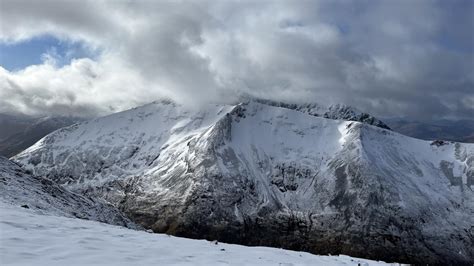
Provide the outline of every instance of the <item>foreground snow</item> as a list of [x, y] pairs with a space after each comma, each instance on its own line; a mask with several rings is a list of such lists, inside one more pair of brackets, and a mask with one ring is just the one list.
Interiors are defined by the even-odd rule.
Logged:
[[193, 240], [133, 230], [92, 221], [61, 217], [40, 215], [31, 210], [0, 202], [0, 264], [43, 265], [89, 265], [94, 264], [125, 265], [258, 265], [386, 265], [385, 263], [372, 261], [344, 256], [318, 256], [303, 252], [298, 252], [272, 248], [243, 246], [210, 242], [202, 240]]

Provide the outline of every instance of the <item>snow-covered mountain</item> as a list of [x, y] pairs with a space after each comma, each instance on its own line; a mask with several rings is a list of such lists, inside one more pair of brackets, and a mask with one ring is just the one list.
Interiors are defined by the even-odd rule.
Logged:
[[[216, 239], [226, 242], [283, 247], [321, 254], [344, 254], [388, 261], [419, 263], [443, 263], [472, 264], [474, 257], [474, 145], [449, 142], [431, 142], [410, 138], [370, 124], [371, 119], [360, 122], [326, 119], [301, 107], [278, 106], [257, 101], [234, 105], [209, 105], [195, 110], [165, 101], [155, 103], [61, 129], [47, 136], [12, 159], [37, 175], [43, 175], [76, 192], [105, 199], [118, 207], [134, 221], [155, 231], [196, 238]], [[347, 119], [342, 107], [340, 113], [336, 112], [330, 117]]]
[[5, 158], [0, 156], [0, 201], [32, 210], [40, 214], [80, 218], [133, 228], [139, 228], [127, 218], [123, 216], [121, 212], [111, 205], [83, 196], [68, 191], [50, 180], [32, 175], [14, 163]]

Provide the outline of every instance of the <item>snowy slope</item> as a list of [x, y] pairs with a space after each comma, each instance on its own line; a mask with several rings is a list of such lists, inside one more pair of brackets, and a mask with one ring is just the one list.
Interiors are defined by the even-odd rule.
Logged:
[[[188, 140], [198, 135], [215, 123], [230, 110], [232, 106], [221, 106], [215, 105], [203, 110], [190, 110], [182, 108], [171, 102], [163, 101], [97, 119], [62, 129], [44, 138], [15, 158], [19, 161], [27, 158], [29, 165], [33, 165], [35, 174], [44, 174], [61, 183], [67, 183], [72, 190], [77, 182], [80, 189], [89, 183], [93, 186], [100, 186], [109, 182], [115, 183], [126, 177], [142, 175], [152, 169], [156, 170], [176, 160], [171, 155], [178, 156]], [[43, 153], [47, 146], [48, 154]], [[58, 175], [61, 179], [55, 179]]]
[[13, 159], [38, 175], [44, 175], [77, 192], [105, 199], [116, 205], [135, 221], [155, 231], [196, 238], [218, 239], [226, 242], [283, 247], [323, 254], [343, 254], [384, 260], [417, 263], [448, 263], [471, 264], [474, 259], [474, 197], [472, 189], [474, 184], [474, 144], [432, 143], [411, 138], [377, 127], [357, 122], [321, 118], [311, 113], [289, 107], [252, 101], [238, 105], [210, 105], [196, 111], [168, 102], [159, 102], [55, 131]]
[[193, 240], [158, 234], [153, 234], [95, 222], [61, 217], [39, 215], [35, 212], [0, 202], [0, 264], [5, 265], [173, 265], [300, 265], [389, 265], [385, 263], [344, 256], [318, 256], [303, 252], [298, 252], [272, 248], [258, 247], [249, 247], [197, 240]]
[[44, 178], [32, 176], [17, 165], [5, 158], [0, 156], [0, 201], [30, 209], [37, 213], [50, 215], [81, 218], [134, 228], [138, 227], [134, 224], [111, 205], [79, 195], [70, 192], [51, 181]]

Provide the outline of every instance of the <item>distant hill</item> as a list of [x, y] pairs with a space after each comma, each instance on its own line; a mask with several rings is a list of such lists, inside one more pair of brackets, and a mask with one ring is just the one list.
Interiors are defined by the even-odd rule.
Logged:
[[19, 116], [3, 114], [0, 114], [0, 156], [10, 157], [15, 155], [32, 145], [46, 135], [60, 128], [65, 127], [84, 120], [85, 119], [74, 117], [42, 117], [38, 118], [23, 116]]
[[422, 122], [399, 119], [383, 119], [393, 130], [409, 136], [421, 139], [430, 140], [440, 139], [462, 142], [474, 143], [474, 120], [459, 120], [455, 121], [447, 120], [441, 120], [430, 122]]
[[33, 123], [36, 118], [20, 115], [0, 114], [0, 141], [5, 139], [8, 137], [12, 136], [12, 135], [23, 131], [24, 130]]

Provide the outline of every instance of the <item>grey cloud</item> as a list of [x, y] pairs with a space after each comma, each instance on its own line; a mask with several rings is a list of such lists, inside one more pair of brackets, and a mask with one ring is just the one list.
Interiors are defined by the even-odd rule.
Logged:
[[[27, 113], [43, 113], [66, 112], [102, 114], [147, 102], [159, 97], [171, 97], [183, 102], [227, 101], [234, 100], [241, 94], [294, 102], [311, 101], [330, 103], [343, 102], [382, 116], [410, 116], [426, 119], [439, 117], [458, 118], [471, 118], [474, 113], [474, 66], [472, 22], [472, 1], [453, 1], [450, 5], [443, 1], [297, 1], [193, 1], [19, 1], [1, 0], [1, 29], [0, 40], [12, 42], [24, 40], [40, 34], [51, 34], [64, 39], [79, 40], [93, 47], [99, 47], [103, 53], [95, 60], [81, 60], [59, 69], [46, 64], [16, 73], [0, 70], [0, 112], [14, 108]], [[56, 82], [50, 80], [54, 75]]]

